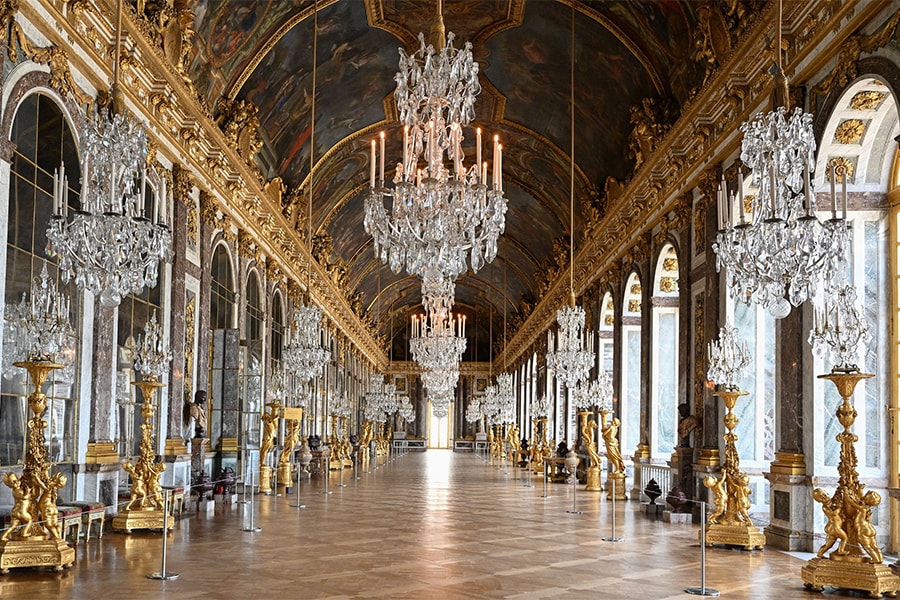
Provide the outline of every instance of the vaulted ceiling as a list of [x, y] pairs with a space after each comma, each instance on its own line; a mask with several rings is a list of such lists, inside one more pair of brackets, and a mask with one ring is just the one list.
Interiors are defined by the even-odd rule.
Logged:
[[[262, 143], [256, 160], [266, 178], [281, 177], [288, 189], [284, 210], [302, 225], [307, 209], [311, 153], [313, 162], [312, 232], [325, 242], [326, 261], [344, 266], [350, 294], [359, 294], [363, 313], [370, 310], [381, 332], [393, 338], [393, 358], [406, 359], [408, 315], [420, 309], [420, 281], [404, 273], [394, 274], [377, 260], [363, 225], [363, 202], [368, 180], [368, 142], [382, 129], [387, 135], [387, 163], [402, 153], [393, 95], [400, 48], [415, 50], [419, 31], [428, 31], [436, 13], [436, 0], [318, 0], [315, 121], [312, 125], [313, 0], [199, 0], [195, 8], [195, 37], [189, 73], [199, 94], [215, 111], [221, 99], [250, 101], [258, 108]], [[568, 0], [444, 0], [443, 17], [447, 30], [455, 33], [457, 47], [470, 40], [480, 68], [481, 91], [473, 125], [502, 136], [508, 213], [497, 259], [477, 273], [468, 272], [456, 282], [456, 308], [468, 315], [470, 340], [465, 360], [489, 360], [489, 339], [499, 339], [505, 314], [510, 325], [521, 321], [539, 299], [543, 281], [558, 274], [567, 262], [570, 192], [570, 58], [572, 2]], [[704, 71], [694, 52], [699, 8], [713, 3], [678, 0], [634, 1], [575, 1], [575, 244], [587, 216], [603, 210], [606, 179], [629, 180], [636, 162], [629, 149], [632, 109], [648, 98], [671, 105], [673, 118], [703, 80]], [[474, 156], [471, 130], [463, 148]]]

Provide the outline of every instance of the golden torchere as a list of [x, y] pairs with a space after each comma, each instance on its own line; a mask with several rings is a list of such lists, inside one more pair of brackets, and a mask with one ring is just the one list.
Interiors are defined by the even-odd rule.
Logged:
[[765, 537], [761, 530], [752, 524], [748, 511], [751, 505], [750, 498], [749, 477], [740, 470], [739, 456], [735, 443], [738, 437], [733, 431], [739, 420], [733, 411], [738, 398], [748, 394], [736, 387], [717, 391], [712, 394], [722, 398], [726, 409], [724, 423], [727, 431], [723, 437], [725, 443], [723, 472], [721, 477], [707, 476], [703, 484], [714, 493], [714, 510], [708, 515], [705, 541], [705, 545], [722, 544], [741, 546], [749, 550], [762, 548], [765, 544]]
[[552, 449], [547, 440], [547, 417], [535, 419], [536, 425], [539, 429], [539, 436], [537, 433], [534, 440], [539, 440], [539, 445], [536, 452], [536, 457], [532, 465], [535, 472], [542, 472], [544, 465], [544, 460], [552, 456]]
[[518, 426], [514, 423], [510, 423], [507, 430], [506, 438], [508, 459], [511, 465], [516, 466], [520, 456], [521, 445]]
[[844, 430], [835, 437], [840, 444], [839, 479], [837, 488], [832, 496], [819, 487], [814, 490], [813, 498], [821, 504], [827, 520], [825, 527], [826, 541], [818, 550], [817, 555], [801, 568], [801, 577], [806, 588], [820, 591], [826, 586], [866, 591], [873, 597], [894, 596], [900, 589], [900, 576], [895, 575], [890, 567], [883, 564], [883, 557], [876, 540], [876, 531], [871, 522], [872, 509], [880, 503], [880, 495], [873, 491], [864, 492], [865, 485], [859, 482], [855, 444], [859, 438], [850, 431], [858, 413], [849, 400], [859, 380], [873, 377], [873, 374], [854, 372], [833, 372], [819, 377], [833, 382], [843, 400], [835, 413]]
[[270, 494], [272, 491], [272, 479], [273, 467], [267, 464], [266, 465], [268, 453], [275, 447], [278, 425], [278, 421], [281, 415], [282, 405], [276, 401], [267, 404], [270, 408], [269, 412], [264, 412], [261, 417], [263, 423], [262, 428], [259, 462], [260, 466], [259, 487], [259, 492], [263, 494]]
[[370, 452], [369, 447], [373, 437], [372, 430], [373, 422], [367, 419], [362, 425], [359, 444], [359, 458], [361, 465], [365, 466], [368, 465], [370, 458]]
[[41, 389], [48, 375], [64, 365], [48, 361], [22, 361], [13, 364], [27, 370], [35, 388], [27, 398], [32, 415], [27, 424], [27, 443], [22, 474], [18, 476], [13, 472], [7, 472], [2, 480], [12, 491], [14, 503], [10, 513], [10, 524], [0, 539], [0, 573], [8, 575], [10, 568], [46, 566], [58, 571], [71, 566], [75, 559], [75, 551], [61, 536], [56, 499], [58, 490], [66, 484], [66, 478], [62, 473], [50, 474], [50, 464], [47, 458], [44, 433], [47, 423], [42, 417], [47, 408], [47, 400]]
[[586, 484], [585, 491], [602, 492], [601, 477], [601, 459], [594, 438], [594, 432], [597, 427], [597, 423], [589, 417], [593, 414], [591, 411], [583, 411], [577, 413], [580, 419], [581, 444], [589, 458], [590, 462], [586, 470]]
[[159, 480], [166, 467], [164, 462], [156, 463], [153, 439], [155, 405], [154, 397], [157, 389], [164, 386], [153, 378], [146, 378], [141, 381], [131, 383], [141, 390], [144, 401], [141, 408], [143, 421], [141, 425], [142, 435], [140, 450], [140, 455], [135, 463], [128, 461], [121, 466], [130, 474], [132, 481], [129, 500], [124, 509], [113, 519], [113, 529], [127, 533], [137, 529], [164, 530], [174, 528], [174, 516], [165, 513], [163, 491]]
[[621, 453], [618, 438], [620, 423], [619, 419], [614, 416], [609, 420], [610, 411], [600, 411], [600, 432], [604, 441], [608, 463], [607, 499], [626, 500], [625, 487], [625, 465]]

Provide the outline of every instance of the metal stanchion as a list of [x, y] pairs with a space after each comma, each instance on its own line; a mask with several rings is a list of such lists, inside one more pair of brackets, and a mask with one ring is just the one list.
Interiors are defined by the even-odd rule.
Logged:
[[549, 498], [548, 491], [548, 473], [549, 465], [545, 458], [543, 465], [544, 469], [543, 476], [543, 493], [540, 498]]
[[242, 531], [249, 532], [260, 532], [261, 528], [254, 526], [254, 495], [251, 489], [250, 500], [248, 506], [249, 511], [250, 515], [250, 522], [248, 527], [242, 528]]
[[610, 482], [608, 478], [608, 485], [612, 485], [612, 507], [611, 530], [611, 536], [600, 538], [604, 541], [611, 542], [620, 542], [625, 541], [621, 538], [616, 536], [616, 504], [617, 486], [615, 485], [615, 481]]
[[525, 466], [522, 470], [522, 478], [524, 482], [523, 487], [528, 487], [532, 488], [535, 487], [532, 481], [530, 472], [531, 470], [530, 466], [531, 464], [530, 460], [525, 459]]
[[245, 467], [244, 471], [242, 496], [242, 500], [238, 501], [239, 504], [248, 504], [247, 495], [247, 487], [248, 483], [247, 480], [249, 475], [252, 488], [252, 453], [249, 456], [249, 468]]
[[580, 515], [583, 512], [576, 509], [576, 499], [578, 482], [577, 471], [572, 475], [574, 480], [573, 485], [573, 506], [572, 510], [565, 511], [570, 514]]
[[346, 484], [344, 484], [344, 470], [343, 459], [340, 459], [340, 478], [339, 485], [338, 487], [342, 488], [346, 487]]
[[701, 511], [701, 530], [700, 537], [701, 559], [701, 583], [700, 587], [692, 587], [685, 589], [685, 592], [692, 595], [709, 596], [720, 596], [719, 591], [711, 588], [706, 588], [706, 574], [705, 555], [706, 541], [705, 537], [706, 525], [706, 505], [705, 501], [700, 501]]
[[329, 494], [333, 493], [329, 490], [330, 468], [330, 456], [325, 458], [325, 470], [324, 477], [325, 489], [320, 493], [325, 494]]
[[354, 459], [353, 460], [353, 480], [360, 480], [359, 471], [359, 450], [358, 446], [353, 455]]
[[159, 580], [173, 580], [179, 577], [179, 573], [167, 573], [167, 538], [168, 528], [169, 506], [169, 498], [170, 490], [166, 489], [164, 494], [163, 519], [163, 541], [162, 554], [161, 571], [147, 575], [147, 578]]
[[301, 479], [302, 471], [299, 467], [297, 471], [296, 496], [296, 503], [289, 506], [294, 507], [300, 509], [306, 508], [306, 505], [301, 502]]

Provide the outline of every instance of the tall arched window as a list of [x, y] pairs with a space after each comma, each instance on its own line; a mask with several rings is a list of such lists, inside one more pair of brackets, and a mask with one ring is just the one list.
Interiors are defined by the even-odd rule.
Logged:
[[640, 442], [641, 384], [642, 373], [641, 368], [641, 305], [642, 291], [640, 278], [637, 273], [631, 273], [626, 284], [623, 305], [621, 309], [622, 334], [621, 395], [621, 431], [623, 436], [622, 447], [625, 452], [633, 451]]
[[678, 400], [679, 320], [678, 260], [674, 247], [666, 244], [660, 253], [655, 270], [652, 303], [652, 355], [653, 383], [650, 392], [651, 396], [651, 454], [656, 457], [663, 457], [671, 454], [677, 444], [676, 434], [678, 414], [677, 409]]
[[[209, 409], [209, 437], [211, 445], [215, 446], [221, 441], [223, 429], [223, 396], [226, 392], [232, 394], [234, 390], [226, 390], [226, 354], [230, 345], [237, 342], [235, 326], [235, 310], [236, 294], [230, 256], [225, 248], [224, 244], [218, 244], [214, 250], [211, 265], [210, 327], [211, 333], [211, 343], [208, 397]], [[231, 429], [236, 422], [236, 415], [232, 414]], [[237, 408], [236, 403], [231, 405], [230, 410]], [[229, 433], [237, 435], [237, 430]]]
[[273, 367], [280, 363], [281, 359], [284, 340], [285, 319], [284, 314], [283, 303], [280, 292], [276, 291], [273, 296], [272, 321], [270, 336], [270, 356], [273, 363]]
[[[830, 164], [839, 163], [848, 167], [848, 219], [851, 224], [852, 237], [848, 265], [848, 277], [857, 290], [857, 308], [867, 320], [871, 335], [859, 352], [858, 364], [862, 371], [876, 374], [874, 378], [861, 381], [854, 391], [854, 405], [859, 413], [852, 430], [859, 438], [856, 448], [860, 476], [864, 478], [880, 478], [887, 475], [887, 421], [884, 408], [889, 402], [891, 376], [896, 374], [896, 364], [890, 360], [890, 293], [887, 202], [895, 153], [895, 139], [900, 131], [897, 108], [893, 93], [881, 80], [870, 78], [860, 78], [846, 90], [836, 104], [824, 131], [816, 169], [816, 189], [828, 190], [831, 183], [824, 178]], [[842, 429], [835, 415], [840, 399], [833, 385], [813, 376], [829, 371], [833, 365], [816, 358], [812, 372], [815, 410], [815, 452], [814, 463], [817, 475], [834, 473], [839, 460], [839, 447], [835, 437]], [[830, 210], [820, 216], [830, 217]]]
[[264, 313], [263, 308], [260, 281], [255, 271], [251, 271], [246, 281], [246, 309], [243, 340], [241, 340], [240, 402], [241, 410], [241, 419], [238, 430], [239, 437], [244, 440], [244, 445], [258, 446], [259, 417], [262, 406], [262, 382]]
[[[68, 122], [57, 104], [48, 96], [36, 92], [26, 97], [17, 108], [11, 136], [15, 149], [11, 166], [9, 191], [6, 268], [4, 301], [8, 306], [20, 302], [23, 293], [29, 293], [32, 280], [39, 276], [45, 264], [51, 277], [56, 279], [59, 291], [70, 299], [72, 310], [70, 318], [77, 336], [82, 326], [78, 321], [82, 311], [74, 283], [64, 284], [60, 281], [55, 260], [46, 258], [46, 232], [52, 211], [53, 173], [63, 163], [72, 183], [80, 181], [80, 168], [74, 137]], [[48, 399], [45, 436], [48, 444], [48, 458], [54, 462], [73, 462], [75, 457], [75, 438], [77, 418], [77, 370], [75, 366], [75, 349], [79, 342], [73, 339], [74, 345], [64, 350], [59, 357], [68, 367], [51, 373], [43, 387]], [[11, 364], [25, 357], [15, 355], [8, 339], [4, 339], [2, 364], [3, 376], [0, 391], [0, 465], [15, 465], [23, 459], [26, 434], [26, 422], [30, 415], [25, 398], [31, 391], [26, 371]], [[69, 188], [69, 204], [78, 207], [79, 189]]]

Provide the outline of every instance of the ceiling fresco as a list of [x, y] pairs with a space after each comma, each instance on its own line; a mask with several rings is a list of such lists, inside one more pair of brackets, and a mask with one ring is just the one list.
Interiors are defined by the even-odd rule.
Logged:
[[[403, 273], [394, 274], [374, 256], [371, 237], [363, 228], [363, 202], [368, 180], [368, 143], [383, 129], [387, 134], [387, 163], [400, 154], [400, 134], [393, 98], [400, 46], [413, 50], [418, 32], [428, 31], [436, 13], [436, 0], [199, 0], [196, 4], [195, 36], [189, 71], [198, 94], [215, 115], [221, 102], [244, 99], [257, 107], [262, 146], [254, 159], [265, 179], [280, 176], [288, 188], [282, 203], [284, 213], [305, 229], [312, 153], [314, 159], [312, 229], [320, 243], [317, 257], [347, 289], [349, 301], [400, 349], [408, 317], [420, 309], [420, 281]], [[570, 49], [573, 0], [443, 0], [445, 30], [455, 32], [457, 48], [471, 40], [483, 90], [475, 109], [477, 126], [501, 136], [504, 146], [504, 175], [508, 204], [507, 223], [497, 259], [478, 273], [468, 272], [457, 281], [457, 308], [469, 318], [471, 359], [477, 336], [480, 360], [486, 360], [491, 338], [501, 335], [504, 304], [509, 323], [525, 318], [568, 252], [570, 182]], [[698, 3], [684, 0], [575, 1], [575, 238], [578, 245], [588, 215], [602, 211], [607, 178], [625, 181], [632, 177], [636, 161], [628, 146], [633, 129], [632, 109], [649, 99], [671, 107], [666, 116], [672, 121], [702, 82], [704, 70], [694, 58]], [[315, 125], [311, 124], [314, 5], [318, 7]], [[462, 145], [470, 163], [475, 153], [473, 129], [468, 129]]]

